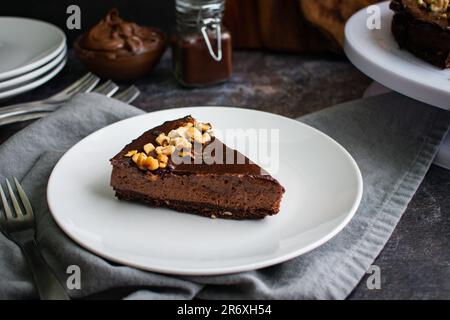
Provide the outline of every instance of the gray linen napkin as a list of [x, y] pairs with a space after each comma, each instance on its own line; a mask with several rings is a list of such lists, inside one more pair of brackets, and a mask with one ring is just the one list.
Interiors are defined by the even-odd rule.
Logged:
[[[439, 144], [450, 124], [450, 113], [433, 108], [394, 93], [344, 104], [298, 119], [327, 133], [343, 145], [354, 157], [362, 171], [364, 182], [364, 193], [361, 205], [352, 221], [340, 234], [326, 244], [309, 253], [282, 264], [260, 270], [231, 275], [208, 277], [177, 277], [147, 272], [115, 264], [85, 250], [74, 243], [57, 227], [48, 211], [46, 200], [46, 186], [51, 170], [63, 152], [89, 133], [116, 121], [142, 113], [140, 110], [96, 94], [78, 95], [64, 107], [46, 118], [38, 121], [24, 129], [0, 146], [0, 182], [6, 177], [17, 176], [30, 196], [38, 219], [38, 243], [45, 257], [64, 284], [67, 278], [66, 270], [69, 265], [78, 265], [82, 271], [82, 289], [68, 291], [72, 298], [92, 297], [140, 299], [189, 299], [196, 297], [205, 299], [232, 298], [343, 299], [351, 292], [384, 246], [430, 165]], [[0, 234], [0, 299], [23, 298], [38, 298], [25, 262], [18, 247]]]

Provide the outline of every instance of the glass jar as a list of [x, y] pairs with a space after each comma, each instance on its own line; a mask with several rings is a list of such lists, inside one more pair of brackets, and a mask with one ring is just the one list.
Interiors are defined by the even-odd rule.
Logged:
[[220, 83], [227, 80], [231, 77], [232, 69], [232, 51], [231, 34], [226, 30], [222, 24], [222, 18], [225, 5], [225, 0], [176, 0], [176, 33], [173, 38], [172, 44], [173, 52], [173, 66], [174, 74], [178, 82], [184, 86], [195, 87], [205, 86]]

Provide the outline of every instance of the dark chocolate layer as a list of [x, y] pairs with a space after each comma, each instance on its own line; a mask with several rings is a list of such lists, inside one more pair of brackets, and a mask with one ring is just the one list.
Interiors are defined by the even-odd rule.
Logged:
[[[180, 174], [205, 173], [226, 174], [224, 173], [243, 174], [264, 177], [262, 178], [273, 179], [267, 172], [239, 152], [228, 147], [217, 138], [213, 138], [211, 142], [205, 145], [203, 149], [220, 149], [224, 151], [220, 154], [212, 153], [215, 161], [211, 164], [212, 160], [206, 164], [204, 163], [212, 158], [209, 156], [200, 157], [203, 163], [197, 164], [193, 160], [189, 163], [175, 164], [172, 160], [166, 169], [159, 169], [155, 172], [159, 174], [169, 173]], [[128, 145], [118, 154], [112, 160], [113, 164], [119, 162], [125, 163], [135, 167], [135, 165], [130, 158], [124, 156], [128, 151], [133, 150], [143, 151], [144, 144], [151, 143], [157, 146], [156, 139], [160, 133], [164, 133], [167, 135], [170, 131], [184, 125], [189, 122], [193, 123], [194, 119], [189, 116], [172, 121], [168, 121], [157, 127], [146, 132]], [[240, 163], [227, 163], [227, 155], [233, 154], [233, 159], [239, 159]]]

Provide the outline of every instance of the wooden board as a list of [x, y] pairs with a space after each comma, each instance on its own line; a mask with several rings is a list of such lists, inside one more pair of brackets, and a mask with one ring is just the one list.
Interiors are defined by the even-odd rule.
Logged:
[[313, 52], [329, 50], [340, 51], [343, 42], [344, 26], [346, 21], [353, 13], [366, 6], [374, 3], [379, 0], [244, 0], [226, 0], [226, 8], [224, 22], [233, 35], [233, 43], [235, 48], [265, 48], [275, 50], [301, 52]]

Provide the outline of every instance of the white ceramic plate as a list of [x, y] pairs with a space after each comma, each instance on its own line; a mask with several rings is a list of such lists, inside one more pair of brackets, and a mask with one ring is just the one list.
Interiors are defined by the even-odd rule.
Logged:
[[4, 99], [12, 97], [34, 89], [42, 85], [50, 80], [58, 74], [62, 70], [66, 63], [67, 59], [62, 60], [57, 66], [39, 78], [35, 79], [32, 81], [20, 86], [0, 92], [0, 99]]
[[0, 17], [0, 80], [11, 78], [38, 68], [58, 56], [65, 47], [66, 38], [62, 30], [51, 24], [44, 22], [25, 18], [9, 17]]
[[350, 18], [346, 25], [345, 32], [345, 52], [353, 64], [363, 72], [376, 81], [389, 88], [412, 98], [440, 108], [450, 109], [450, 69], [442, 70], [416, 57], [407, 51], [400, 49], [391, 32], [391, 25], [393, 13], [389, 8], [389, 1], [379, 4], [381, 11], [381, 29], [369, 30], [365, 24], [369, 16], [365, 8]]
[[[97, 254], [116, 262], [148, 270], [172, 274], [201, 275], [223, 274], [255, 269], [268, 266], [288, 260], [313, 249], [326, 242], [343, 229], [353, 216], [360, 202], [363, 188], [361, 175], [357, 165], [347, 151], [328, 136], [300, 122], [276, 115], [257, 111], [227, 107], [197, 107], [160, 111], [128, 119], [111, 125], [92, 134], [74, 146], [63, 156], [55, 167], [49, 180], [47, 194], [49, 207], [58, 225], [76, 242]], [[211, 122], [216, 130], [233, 129], [279, 129], [280, 169], [274, 175], [286, 189], [279, 215], [259, 221], [234, 221], [208, 218], [117, 200], [110, 185], [111, 166], [109, 160], [127, 144], [147, 130], [165, 121], [185, 116], [190, 114], [199, 120]], [[261, 139], [256, 145], [259, 149], [267, 145]]]
[[57, 57], [49, 62], [43, 66], [36, 69], [28, 73], [26, 73], [20, 76], [16, 77], [0, 82], [0, 93], [5, 90], [13, 87], [17, 87], [22, 86], [31, 81], [43, 75], [47, 72], [54, 68], [62, 62], [66, 55], [66, 49], [64, 49]]

